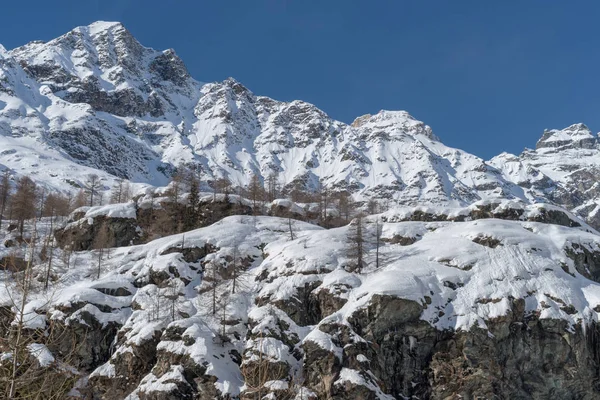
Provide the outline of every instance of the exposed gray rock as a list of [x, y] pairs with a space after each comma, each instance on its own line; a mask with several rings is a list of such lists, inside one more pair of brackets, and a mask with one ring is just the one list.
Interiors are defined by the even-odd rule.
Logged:
[[[136, 219], [99, 216], [92, 219], [91, 225], [87, 220], [79, 220], [55, 231], [54, 235], [60, 247], [63, 248], [69, 247], [73, 251], [91, 250], [101, 245], [105, 248], [127, 246], [138, 242], [140, 237], [140, 231]], [[95, 243], [95, 240], [101, 235], [106, 239], [104, 243]]]

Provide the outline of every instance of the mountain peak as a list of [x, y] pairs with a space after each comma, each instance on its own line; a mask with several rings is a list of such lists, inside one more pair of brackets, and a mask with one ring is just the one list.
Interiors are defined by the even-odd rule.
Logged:
[[85, 27], [80, 27], [75, 29], [86, 28], [91, 35], [95, 35], [104, 32], [108, 31], [121, 30], [126, 30], [122, 23], [118, 22], [101, 21], [97, 21]]
[[439, 140], [433, 133], [429, 126], [411, 116], [407, 111], [400, 110], [396, 111], [384, 110], [380, 110], [376, 115], [367, 114], [359, 117], [354, 120], [351, 125], [356, 128], [365, 128], [369, 130], [387, 130], [389, 129], [398, 131], [402, 133], [413, 135], [423, 135], [433, 140]]
[[397, 111], [381, 110], [376, 114], [366, 114], [358, 117], [353, 121], [351, 125], [355, 127], [359, 127], [369, 123], [379, 122], [383, 121], [404, 122], [410, 120], [420, 122], [415, 120], [408, 112], [401, 110]]
[[551, 129], [553, 130], [545, 130], [542, 136], [536, 145], [536, 149], [545, 148], [590, 148], [596, 145], [597, 139], [586, 125], [582, 123], [577, 123], [561, 130]]

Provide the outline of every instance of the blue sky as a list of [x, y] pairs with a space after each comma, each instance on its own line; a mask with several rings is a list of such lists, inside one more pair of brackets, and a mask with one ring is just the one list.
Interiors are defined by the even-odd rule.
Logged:
[[600, 3], [589, 1], [428, 1], [374, 0], [369, 2], [336, 0], [316, 1], [255, 0], [251, 1], [59, 0], [49, 1], [31, 0], [3, 3], [0, 18], [0, 42], [9, 49], [33, 40], [49, 40], [79, 25], [85, 25], [97, 20], [121, 21], [144, 45], [159, 49], [174, 48], [195, 78], [201, 81], [216, 81], [232, 76], [256, 93], [282, 100], [301, 99], [315, 104], [336, 119], [350, 123], [355, 117], [382, 109], [405, 110], [430, 125], [443, 142], [487, 158], [504, 151], [518, 153], [525, 147], [533, 147], [545, 128], [562, 128], [576, 122], [584, 122], [594, 131], [600, 128], [600, 80], [598, 76], [600, 33], [597, 23], [600, 13]]

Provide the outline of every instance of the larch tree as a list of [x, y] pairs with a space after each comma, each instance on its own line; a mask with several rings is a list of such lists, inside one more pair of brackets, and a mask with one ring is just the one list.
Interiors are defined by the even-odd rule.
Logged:
[[125, 202], [124, 197], [125, 199], [125, 185], [124, 180], [120, 179], [116, 179], [111, 189], [109, 203], [111, 204], [115, 204]]
[[86, 197], [86, 193], [84, 189], [80, 189], [75, 196], [72, 202], [72, 210], [74, 210], [81, 207], [86, 206], [87, 202]]
[[123, 182], [121, 202], [125, 203], [130, 201], [132, 198], [132, 189], [130, 184], [128, 180], [124, 180]]
[[226, 201], [229, 201], [229, 194], [230, 194], [232, 190], [232, 186], [231, 181], [227, 178], [220, 178], [216, 180], [215, 185], [218, 194], [219, 193], [224, 194], [225, 196]]
[[102, 262], [107, 249], [111, 246], [112, 242], [112, 236], [106, 224], [102, 224], [99, 229], [97, 233], [93, 242], [93, 247], [97, 253], [97, 279], [99, 279], [101, 274], [102, 268]]
[[290, 240], [295, 240], [296, 236], [295, 235], [294, 229], [295, 225], [295, 220], [293, 220], [291, 216], [292, 214], [290, 211], [288, 214], [288, 227], [290, 238]]
[[42, 212], [45, 207], [46, 197], [47, 197], [46, 188], [42, 187], [38, 189], [38, 194], [36, 197], [37, 202], [36, 203], [36, 210], [39, 210], [38, 217], [38, 221], [41, 220], [42, 216]]
[[180, 201], [184, 191], [184, 175], [179, 172], [172, 176], [172, 179], [165, 194], [169, 200], [169, 207], [170, 209], [169, 216], [173, 225], [173, 230], [178, 233], [182, 231], [185, 215], [185, 205], [180, 204]]
[[232, 260], [230, 265], [232, 277], [232, 294], [235, 294], [238, 284], [238, 279], [240, 272], [239, 268], [242, 263], [238, 264], [239, 252], [239, 247], [237, 241], [233, 246], [232, 256]]
[[10, 179], [10, 174], [8, 170], [5, 171], [0, 178], [0, 229], [2, 225], [2, 220], [4, 216], [4, 213], [6, 209], [10, 199], [11, 190]]
[[200, 289], [200, 294], [210, 292], [210, 308], [212, 316], [217, 314], [218, 296], [218, 288], [223, 280], [219, 272], [219, 264], [216, 259], [211, 259], [203, 265], [202, 281]]
[[96, 199], [96, 204], [99, 199], [100, 189], [102, 188], [102, 184], [98, 175], [94, 174], [89, 174], [84, 184], [84, 189], [86, 194], [89, 201], [89, 206], [93, 206], [95, 204], [94, 200]]
[[369, 199], [367, 203], [367, 211], [369, 215], [372, 215], [377, 213], [380, 207], [379, 206], [378, 202], [374, 199]]
[[17, 219], [20, 235], [23, 236], [25, 220], [34, 218], [36, 214], [36, 210], [37, 186], [28, 176], [24, 176], [17, 180], [15, 193], [12, 197], [12, 210], [13, 216]]
[[268, 201], [271, 202], [275, 200], [277, 198], [278, 194], [278, 176], [276, 172], [272, 172], [267, 176], [266, 181], [266, 192]]
[[297, 179], [293, 181], [289, 190], [289, 196], [292, 201], [297, 202], [301, 202], [305, 201], [307, 196], [306, 183], [303, 179]]
[[189, 194], [187, 199], [186, 216], [184, 226], [187, 230], [193, 229], [197, 226], [201, 211], [200, 206], [200, 184], [196, 176], [191, 173], [188, 178], [189, 188]]
[[347, 191], [343, 191], [337, 194], [338, 208], [341, 217], [347, 224], [352, 214], [352, 199], [350, 195]]
[[364, 219], [360, 213], [348, 226], [348, 234], [347, 238], [348, 246], [348, 256], [352, 261], [354, 265], [354, 269], [360, 273], [363, 269], [364, 265], [365, 247], [365, 239], [363, 231]]
[[[39, 315], [29, 307], [28, 303], [35, 298], [33, 293], [34, 279], [33, 263], [36, 244], [36, 230], [34, 227], [32, 237], [26, 241], [28, 254], [27, 259], [23, 266], [13, 269], [13, 279], [7, 280], [6, 293], [12, 314], [12, 318], [3, 320], [0, 328], [5, 334], [2, 340], [3, 353], [10, 356], [0, 358], [0, 397], [8, 399], [63, 399], [79, 377], [75, 373], [60, 366], [68, 365], [77, 349], [77, 343], [63, 352], [52, 356], [60, 357], [60, 361], [42, 365], [39, 361], [39, 356], [64, 339], [58, 329], [53, 328], [57, 325], [50, 324], [32, 329], [31, 324]], [[39, 307], [47, 307], [49, 300]]]
[[317, 195], [317, 199], [319, 206], [319, 218], [320, 222], [326, 221], [328, 216], [328, 211], [330, 199], [330, 192], [328, 188], [324, 184], [323, 180], [319, 180], [319, 183], [316, 195]]
[[380, 266], [380, 248], [381, 244], [382, 228], [383, 226], [379, 219], [380, 218], [376, 218], [375, 223], [375, 228], [374, 237], [376, 253], [375, 256], [375, 267], [377, 270]]
[[52, 271], [52, 264], [54, 255], [55, 243], [53, 235], [55, 222], [56, 217], [68, 214], [69, 205], [67, 199], [60, 194], [50, 193], [47, 197], [42, 210], [41, 215], [44, 217], [49, 217], [50, 221], [50, 229], [44, 244], [43, 251], [47, 264], [44, 282], [44, 289], [47, 290], [49, 286], [49, 282]]
[[253, 208], [253, 213], [256, 215], [258, 211], [257, 203], [263, 199], [263, 187], [257, 174], [253, 174], [253, 175], [247, 189], [249, 197], [252, 202]]

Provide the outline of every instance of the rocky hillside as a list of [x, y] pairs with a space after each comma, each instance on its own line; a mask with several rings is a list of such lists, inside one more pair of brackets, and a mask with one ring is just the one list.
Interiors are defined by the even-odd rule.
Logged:
[[[207, 227], [138, 245], [105, 250], [71, 252], [56, 248], [49, 290], [42, 286], [48, 264], [37, 248], [28, 254], [13, 243], [1, 253], [31, 259], [30, 268], [20, 264], [33, 279], [21, 314], [19, 272], [1, 272], [16, 281], [2, 279], [1, 327], [10, 327], [1, 343], [0, 372], [10, 368], [15, 328], [21, 320], [23, 336], [28, 338], [25, 357], [35, 370], [66, 384], [61, 388], [68, 398], [105, 399], [386, 399], [531, 398], [590, 399], [599, 398], [598, 318], [600, 309], [600, 237], [597, 232], [560, 208], [544, 206], [528, 206], [513, 202], [481, 203], [465, 208], [399, 208], [361, 221], [364, 251], [362, 269], [357, 265], [355, 247], [358, 221], [341, 228], [327, 230], [307, 223], [274, 217], [231, 216]], [[135, 225], [135, 215], [126, 204], [81, 211], [69, 225], [85, 231], [98, 217], [111, 226]], [[46, 219], [36, 227], [41, 238], [48, 232]], [[4, 235], [4, 243], [14, 237]]]
[[483, 199], [519, 199], [530, 202], [549, 202], [564, 206], [598, 226], [595, 183], [599, 150], [597, 137], [581, 124], [563, 130], [545, 132], [535, 150], [527, 150], [519, 156], [503, 154], [488, 162], [466, 152], [443, 145], [428, 126], [402, 111], [386, 111], [360, 117], [349, 125], [332, 119], [313, 105], [300, 101], [282, 102], [254, 94], [232, 78], [217, 83], [203, 84], [192, 78], [173, 50], [158, 51], [144, 47], [119, 23], [98, 22], [75, 30], [49, 42], [34, 42], [12, 50], [0, 49], [0, 165], [13, 171], [15, 175], [31, 174], [38, 183], [56, 189], [79, 188], [89, 173], [99, 174], [107, 190], [116, 177], [126, 178], [137, 184], [165, 185], [176, 167], [185, 166], [197, 171], [205, 185], [219, 177], [226, 177], [238, 186], [248, 186], [251, 175], [258, 174], [262, 181], [274, 173], [282, 187], [302, 186], [313, 190], [322, 186], [335, 190], [349, 189], [359, 199], [374, 198], [391, 199], [404, 205], [431, 204], [467, 205]]

